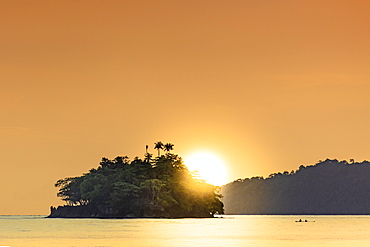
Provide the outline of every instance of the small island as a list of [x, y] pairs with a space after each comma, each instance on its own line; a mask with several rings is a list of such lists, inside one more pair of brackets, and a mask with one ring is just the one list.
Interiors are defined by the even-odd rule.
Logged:
[[[50, 218], [190, 218], [207, 218], [212, 217], [216, 214], [223, 214], [224, 210], [219, 187], [209, 184], [202, 180], [195, 178], [178, 155], [172, 154], [173, 144], [158, 142], [154, 145], [158, 152], [158, 156], [154, 159], [152, 154], [148, 153], [148, 146], [146, 146], [146, 153], [143, 160], [136, 156], [132, 162], [127, 156], [119, 156], [111, 160], [103, 157], [98, 168], [94, 168], [81, 176], [64, 178], [57, 181], [55, 185], [59, 190], [57, 196], [62, 198], [66, 205], [51, 208]], [[160, 155], [162, 149], [167, 153]]]

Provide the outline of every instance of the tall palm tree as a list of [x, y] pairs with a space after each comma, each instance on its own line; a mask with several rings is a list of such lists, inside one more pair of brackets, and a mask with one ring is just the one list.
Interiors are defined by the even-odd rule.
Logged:
[[160, 155], [160, 150], [164, 148], [164, 144], [160, 141], [157, 142], [153, 144], [155, 145], [154, 149], [158, 149], [158, 158]]
[[173, 150], [173, 148], [174, 144], [170, 143], [166, 143], [164, 146], [164, 150], [167, 152], [171, 152], [169, 151]]

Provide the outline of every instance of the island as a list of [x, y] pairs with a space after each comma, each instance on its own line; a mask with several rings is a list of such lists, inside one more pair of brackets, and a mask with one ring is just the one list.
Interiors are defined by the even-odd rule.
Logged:
[[302, 165], [296, 170], [275, 173], [266, 178], [258, 176], [250, 178], [240, 179], [223, 186], [221, 192], [223, 195], [223, 201], [225, 205], [225, 214], [257, 215], [370, 215], [370, 161], [355, 162], [352, 158], [349, 162], [345, 160], [339, 161], [336, 159], [328, 159], [318, 162], [314, 165], [306, 166]]
[[[66, 205], [51, 208], [50, 218], [189, 218], [212, 217], [216, 214], [224, 214], [223, 204], [221, 200], [220, 188], [195, 177], [185, 166], [181, 157], [170, 152], [174, 144], [158, 142], [154, 144], [159, 153], [155, 159], [152, 154], [146, 152], [143, 160], [136, 156], [131, 162], [127, 156], [119, 156], [111, 160], [103, 157], [99, 166], [78, 177], [68, 177], [57, 181], [55, 185], [59, 189], [57, 196], [64, 200]], [[160, 149], [165, 149], [166, 154], [160, 155]]]

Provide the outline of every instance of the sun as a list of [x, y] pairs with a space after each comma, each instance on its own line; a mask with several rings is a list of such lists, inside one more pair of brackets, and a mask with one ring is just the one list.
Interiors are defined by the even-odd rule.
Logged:
[[224, 163], [221, 158], [214, 154], [209, 152], [198, 152], [192, 154], [184, 159], [184, 164], [188, 167], [189, 171], [198, 173], [200, 178], [206, 181], [207, 183], [219, 186], [226, 184], [226, 179], [227, 175], [226, 171], [226, 167]]

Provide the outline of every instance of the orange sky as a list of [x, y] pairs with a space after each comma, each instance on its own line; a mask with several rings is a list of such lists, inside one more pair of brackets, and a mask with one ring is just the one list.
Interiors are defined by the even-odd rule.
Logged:
[[13, 0], [0, 2], [0, 109], [2, 118], [0, 124], [0, 197], [0, 214], [49, 214], [49, 206], [61, 204], [52, 185], [60, 178], [79, 175], [98, 165], [102, 156], [113, 158], [119, 155], [135, 156], [144, 154], [146, 144], [152, 145], [156, 141], [175, 143], [175, 152], [184, 156], [203, 148], [216, 153], [227, 162], [229, 182], [237, 179], [293, 169], [327, 158], [370, 160], [370, 72], [370, 28], [370, 1], [325, 0], [279, 1], [271, 0], [197, 1], [111, 1], [67, 1]]

